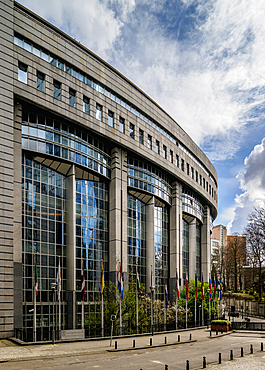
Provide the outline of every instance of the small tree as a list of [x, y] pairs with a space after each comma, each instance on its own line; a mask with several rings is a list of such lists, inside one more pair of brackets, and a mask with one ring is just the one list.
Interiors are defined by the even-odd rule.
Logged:
[[247, 251], [249, 260], [251, 260], [253, 264], [253, 274], [254, 272], [254, 266], [256, 266], [258, 270], [258, 276], [259, 294], [260, 300], [262, 293], [262, 266], [265, 261], [265, 208], [261, 207], [263, 208], [257, 209], [257, 208], [252, 212], [248, 216], [248, 223], [244, 231], [247, 239]]

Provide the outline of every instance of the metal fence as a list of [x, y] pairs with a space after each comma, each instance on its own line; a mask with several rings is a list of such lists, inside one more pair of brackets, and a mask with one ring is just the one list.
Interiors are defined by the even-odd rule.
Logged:
[[235, 330], [246, 330], [261, 331], [265, 331], [265, 323], [257, 322], [249, 322], [246, 321], [242, 322], [232, 322], [232, 329]]

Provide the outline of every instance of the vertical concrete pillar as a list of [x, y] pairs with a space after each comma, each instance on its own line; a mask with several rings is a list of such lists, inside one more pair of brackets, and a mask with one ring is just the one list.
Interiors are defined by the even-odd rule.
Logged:
[[67, 175], [66, 180], [66, 210], [67, 244], [67, 264], [66, 275], [67, 273], [66, 288], [67, 313], [68, 321], [68, 329], [75, 329], [76, 307], [76, 266], [75, 252], [76, 236], [76, 195], [75, 169], [75, 165], [72, 165]]
[[172, 205], [170, 209], [170, 221], [169, 225], [170, 229], [169, 231], [170, 241], [170, 254], [169, 259], [170, 263], [169, 268], [169, 299], [172, 300], [173, 298], [173, 289], [175, 289], [176, 277], [176, 267], [178, 270], [179, 279], [182, 275], [182, 185], [175, 181], [172, 185]]
[[201, 270], [203, 271], [204, 279], [204, 280], [208, 282], [211, 265], [211, 246], [210, 225], [210, 210], [209, 206], [205, 206], [204, 209], [204, 213], [203, 224], [201, 230]]
[[146, 239], [147, 237], [146, 244], [146, 289], [147, 293], [150, 293], [151, 279], [151, 264], [153, 267], [153, 287], [155, 284], [155, 256], [154, 241], [155, 243], [154, 236], [154, 214], [155, 200], [153, 196], [149, 201], [146, 206]]
[[[14, 216], [13, 214], [15, 201], [14, 196], [14, 166], [15, 162], [14, 153], [14, 115], [13, 106], [14, 102], [13, 85], [13, 79], [15, 74], [16, 68], [13, 64], [14, 35], [13, 26], [13, 1], [9, 0], [2, 0], [0, 6], [1, 31], [0, 44], [0, 61], [0, 93], [1, 97], [0, 102], [0, 167], [0, 253], [0, 330], [0, 338], [11, 337], [14, 333], [14, 289], [13, 273], [14, 269], [13, 260], [14, 255], [13, 248], [13, 235]], [[21, 163], [21, 156], [18, 161]]]
[[195, 218], [190, 222], [189, 227], [189, 278], [195, 279], [196, 259], [196, 218]]
[[111, 155], [111, 180], [109, 190], [109, 233], [110, 237], [109, 244], [109, 277], [112, 282], [116, 284], [117, 280], [117, 274], [119, 262], [122, 262], [122, 268], [125, 287], [126, 287], [128, 280], [127, 257], [127, 153], [119, 148], [113, 148]]

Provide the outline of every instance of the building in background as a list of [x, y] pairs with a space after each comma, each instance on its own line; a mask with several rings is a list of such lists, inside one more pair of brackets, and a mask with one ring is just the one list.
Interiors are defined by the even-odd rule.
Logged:
[[169, 282], [169, 295], [172, 300], [177, 267], [183, 284], [187, 270], [190, 278], [203, 271], [206, 281], [210, 271], [211, 247], [211, 225], [217, 214], [217, 175], [214, 167], [205, 155], [178, 124], [148, 96], [111, 66], [68, 35], [16, 2], [4, 0], [0, 4], [1, 23], [1, 104], [0, 215], [0, 338], [13, 336], [15, 330], [20, 331], [25, 339], [31, 340], [33, 334], [32, 301], [35, 261], [38, 278], [38, 291], [36, 308], [38, 340], [51, 338], [52, 312], [51, 283], [55, 282], [60, 258], [62, 287], [61, 291], [62, 329], [80, 328], [81, 306], [80, 282], [83, 262], [85, 267], [85, 309], [96, 314], [100, 294], [101, 260], [104, 261], [105, 280], [116, 283], [118, 267], [121, 262], [125, 285], [130, 274], [135, 277], [137, 263], [141, 281], [149, 293], [151, 282], [151, 264], [155, 271], [155, 297], [163, 300], [165, 277]]

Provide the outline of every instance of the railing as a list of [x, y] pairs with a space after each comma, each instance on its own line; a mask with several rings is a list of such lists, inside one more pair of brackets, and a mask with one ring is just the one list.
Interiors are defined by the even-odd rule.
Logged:
[[260, 322], [250, 322], [244, 321], [246, 322], [232, 322], [232, 329], [235, 330], [246, 330], [261, 331], [265, 331], [265, 321], [264, 323]]

